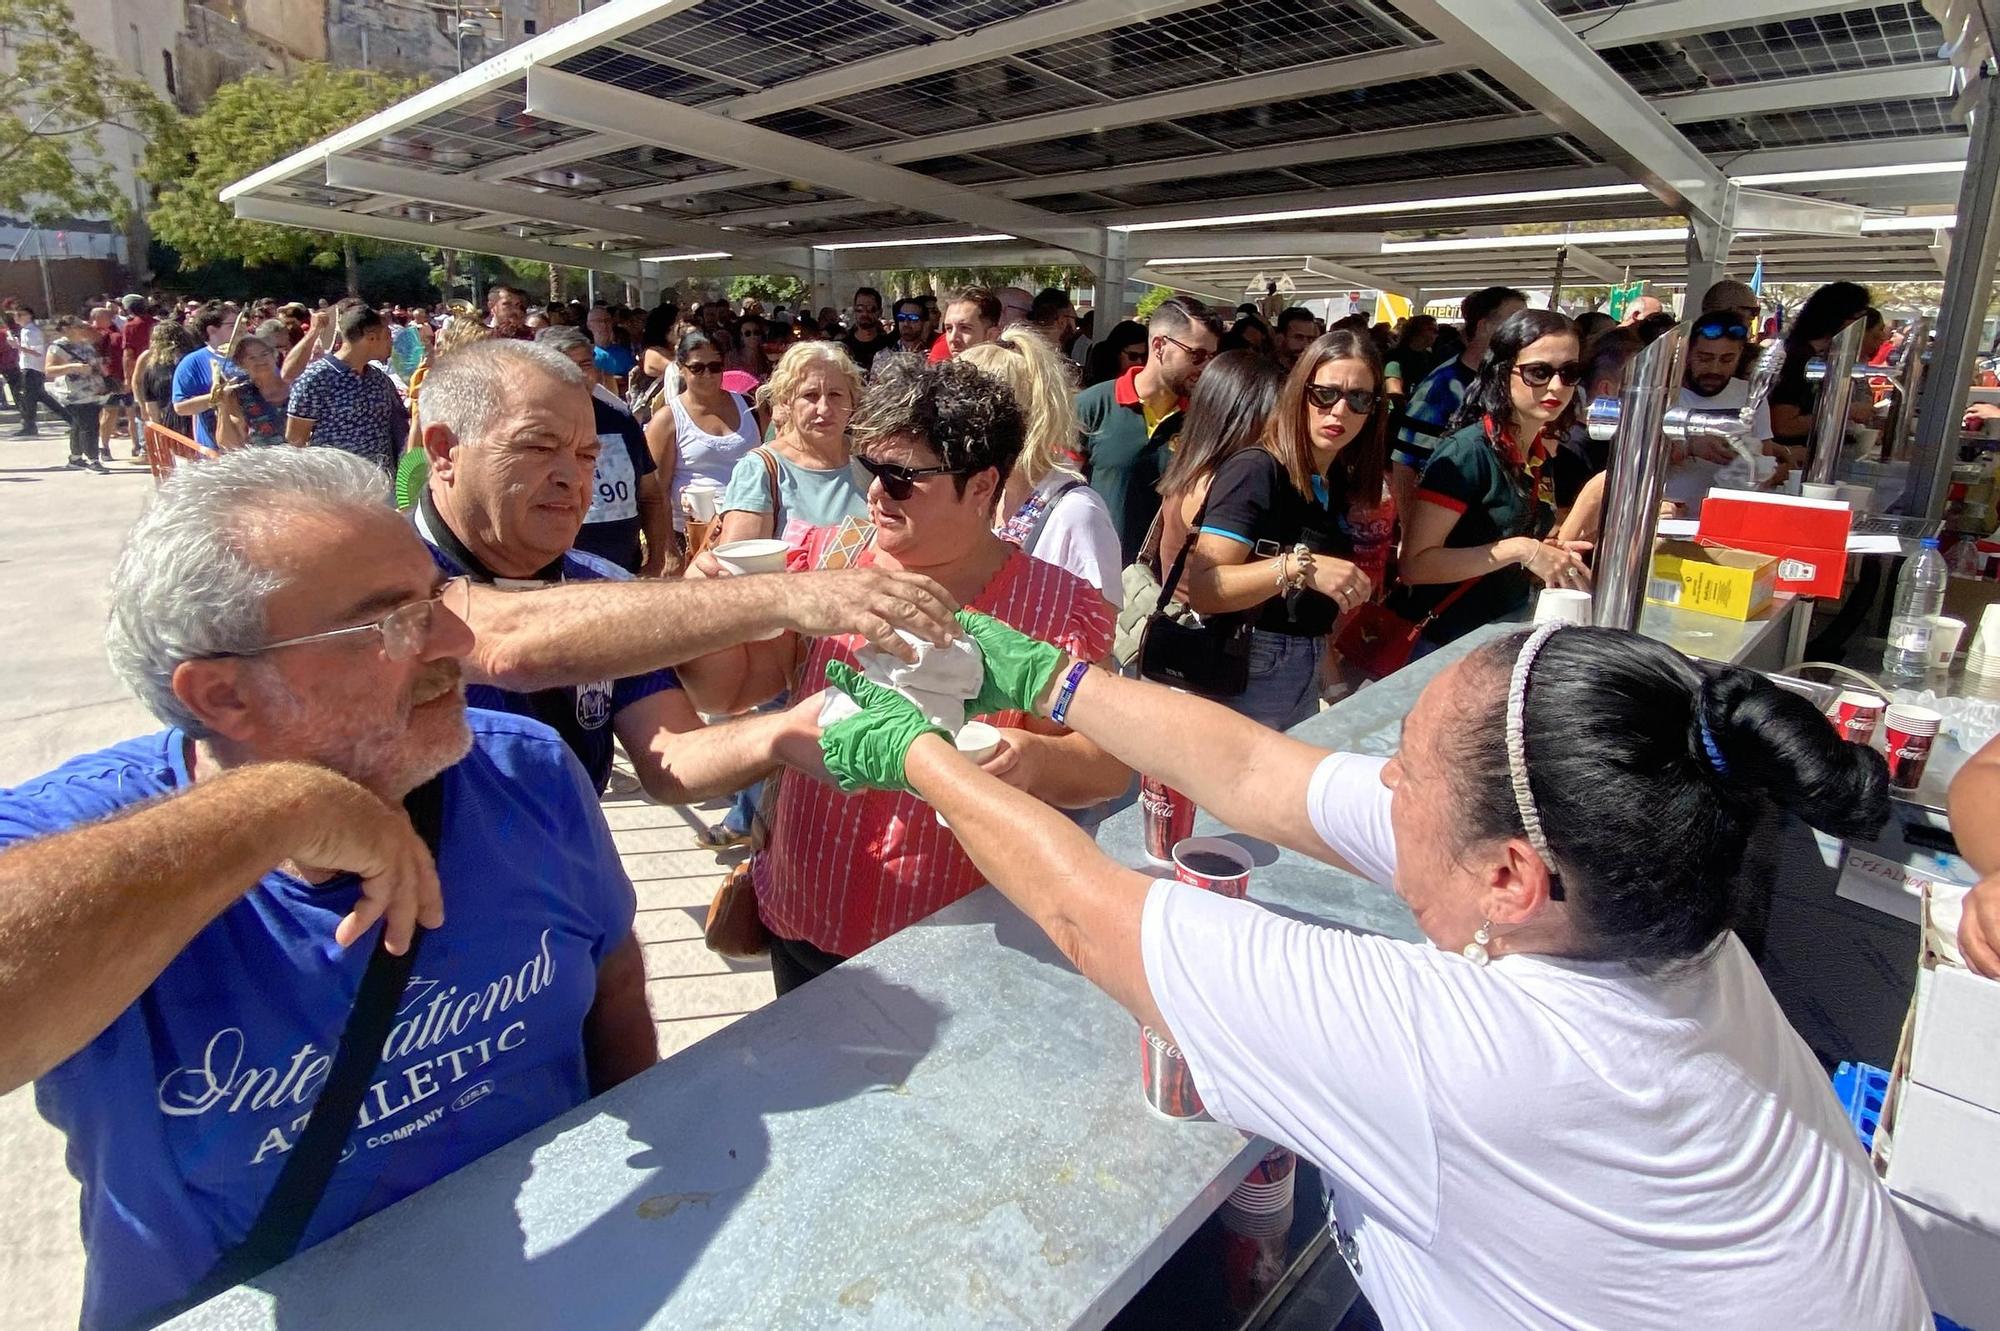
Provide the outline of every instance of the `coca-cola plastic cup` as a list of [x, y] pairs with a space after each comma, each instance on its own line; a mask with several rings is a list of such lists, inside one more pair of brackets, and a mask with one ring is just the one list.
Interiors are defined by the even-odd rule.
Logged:
[[1164, 1116], [1176, 1119], [1194, 1119], [1206, 1116], [1187, 1064], [1177, 1047], [1143, 1023], [1140, 1027], [1141, 1038], [1142, 1082], [1148, 1106]]
[[1875, 729], [1887, 706], [1886, 700], [1878, 695], [1859, 690], [1845, 690], [1838, 695], [1829, 716], [1836, 730], [1849, 742], [1867, 744], [1872, 742]]
[[1897, 703], [1888, 707], [1885, 716], [1885, 747], [1891, 787], [1910, 792], [1918, 788], [1929, 757], [1933, 742], [1942, 722], [1942, 715], [1934, 710], [1910, 704]]
[[1191, 834], [1195, 810], [1190, 798], [1153, 777], [1142, 774], [1139, 799], [1144, 829], [1145, 854], [1155, 863], [1172, 864], [1174, 847]]
[[1173, 847], [1171, 858], [1179, 881], [1228, 897], [1240, 899], [1247, 895], [1247, 888], [1253, 864], [1250, 854], [1234, 842], [1217, 837], [1187, 837]]

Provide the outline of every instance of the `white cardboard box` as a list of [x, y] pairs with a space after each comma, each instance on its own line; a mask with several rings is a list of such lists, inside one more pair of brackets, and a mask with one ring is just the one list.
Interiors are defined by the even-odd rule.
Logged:
[[2000, 1326], [1995, 1314], [2000, 1311], [2000, 1237], [1980, 1231], [1901, 1196], [1892, 1196], [1894, 1207], [1925, 1292], [1935, 1311], [1975, 1331], [1993, 1331]]
[[1959, 967], [1942, 964], [1927, 968], [1930, 980], [1923, 1001], [1918, 1004], [1909, 1068], [1909, 1080], [1995, 1113], [2000, 1113], [2000, 981], [1983, 977]]
[[2000, 1237], [2000, 1115], [1912, 1081], [1904, 1083], [1895, 1110], [1893, 1150], [1888, 1157], [1884, 1179], [1893, 1192]]

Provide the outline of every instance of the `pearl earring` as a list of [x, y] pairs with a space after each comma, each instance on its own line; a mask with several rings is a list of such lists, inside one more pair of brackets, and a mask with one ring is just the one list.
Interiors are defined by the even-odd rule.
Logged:
[[1472, 942], [1466, 945], [1462, 950], [1463, 955], [1475, 965], [1484, 966], [1491, 960], [1487, 945], [1492, 941], [1491, 921], [1487, 920], [1475, 931]]

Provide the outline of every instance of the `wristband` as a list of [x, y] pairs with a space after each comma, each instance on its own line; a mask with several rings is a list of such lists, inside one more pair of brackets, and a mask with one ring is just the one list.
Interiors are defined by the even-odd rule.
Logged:
[[1089, 662], [1080, 660], [1074, 663], [1068, 671], [1052, 705], [1049, 719], [1057, 725], [1065, 724], [1066, 715], [1082, 679], [1089, 669]]

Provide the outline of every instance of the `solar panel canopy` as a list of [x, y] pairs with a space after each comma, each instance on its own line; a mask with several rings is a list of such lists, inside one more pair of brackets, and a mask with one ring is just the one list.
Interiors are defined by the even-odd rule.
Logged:
[[641, 279], [789, 271], [827, 282], [839, 271], [1066, 262], [1235, 302], [1258, 277], [1284, 274], [1301, 297], [1365, 287], [1440, 294], [1494, 281], [1546, 284], [1559, 246], [1576, 285], [1631, 276], [1681, 281], [1694, 248], [1742, 271], [1760, 254], [1770, 281], [1936, 280], [1968, 143], [1958, 112], [1964, 0], [1843, 4], [1806, 0], [646, 0], [614, 0], [236, 183], [223, 193], [244, 217], [589, 267]]

